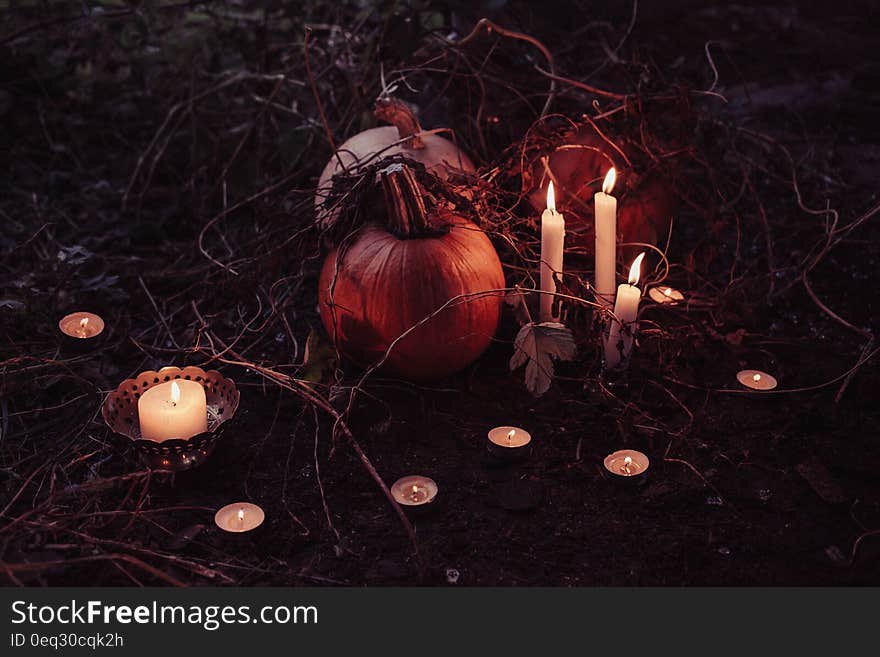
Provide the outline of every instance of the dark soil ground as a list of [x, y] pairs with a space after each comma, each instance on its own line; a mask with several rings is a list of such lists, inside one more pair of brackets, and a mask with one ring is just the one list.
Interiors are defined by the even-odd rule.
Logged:
[[[643, 3], [630, 30], [632, 6], [506, 2], [360, 6], [338, 3], [15, 2], [4, 1], [0, 51], [0, 582], [18, 585], [239, 584], [679, 585], [880, 584], [880, 445], [876, 346], [880, 228], [871, 217], [880, 178], [880, 41], [875, 3]], [[507, 365], [517, 325], [508, 312], [496, 342], [475, 365], [448, 380], [420, 386], [373, 374], [354, 403], [347, 424], [386, 484], [411, 472], [432, 476], [441, 487], [436, 509], [412, 519], [427, 572], [421, 580], [411, 544], [397, 516], [343, 435], [331, 440], [332, 417], [257, 372], [262, 367], [297, 378], [317, 378], [302, 365], [308, 334], [322, 329], [315, 309], [320, 236], [311, 227], [311, 190], [331, 152], [303, 61], [304, 25], [312, 25], [311, 65], [330, 129], [338, 141], [368, 125], [382, 61], [386, 72], [409, 66], [430, 33], [466, 35], [480, 16], [539, 38], [554, 53], [560, 75], [608, 89], [709, 89], [715, 76], [728, 102], [700, 98], [702, 116], [766, 134], [786, 148], [746, 154], [754, 190], [726, 195], [731, 175], [719, 146], [705, 169], [682, 168], [695, 188], [714, 175], [715, 205], [681, 203], [670, 247], [671, 282], [699, 301], [691, 308], [643, 310], [644, 328], [628, 377], [610, 390], [599, 385], [591, 350], [560, 366], [551, 391], [535, 400]], [[218, 367], [242, 389], [241, 409], [212, 458], [200, 468], [174, 475], [145, 470], [125, 440], [107, 430], [100, 413], [102, 401], [124, 378], [169, 364]], [[486, 111], [476, 120], [473, 81], [444, 88], [445, 73], [424, 84], [422, 94], [446, 100], [422, 104], [424, 125], [452, 125], [485, 172], [534, 120], [497, 79], [506, 75], [538, 111], [546, 98], [547, 78], [528, 73], [538, 56], [524, 44], [484, 38], [468, 61], [486, 64]], [[101, 313], [109, 326], [101, 346], [80, 355], [58, 347], [57, 320], [81, 307]], [[501, 468], [485, 454], [485, 433], [498, 423], [524, 426], [534, 435], [534, 452], [523, 464]], [[844, 321], [823, 312], [801, 282], [803, 264], [822, 241], [829, 215], [803, 212], [791, 185], [794, 169], [805, 207], [837, 210], [841, 226], [854, 225], [808, 274], [816, 296]], [[602, 457], [621, 446], [640, 449], [651, 457], [650, 481], [640, 489], [621, 487], [602, 473]], [[236, 499], [256, 502], [267, 510], [267, 524], [252, 535], [230, 537], [213, 528], [213, 511]], [[781, 389], [772, 395], [742, 394], [734, 374], [747, 365], [776, 373]], [[315, 387], [341, 411], [361, 371], [344, 362], [334, 386]], [[590, 97], [562, 86], [555, 112], [590, 111]], [[765, 210], [775, 262], [768, 264], [759, 207]], [[499, 241], [510, 285], [518, 275]], [[219, 340], [237, 350], [218, 361]]]

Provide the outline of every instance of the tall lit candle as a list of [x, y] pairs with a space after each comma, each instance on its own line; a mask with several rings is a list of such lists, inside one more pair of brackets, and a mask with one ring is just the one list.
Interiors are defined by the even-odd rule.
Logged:
[[616, 170], [612, 167], [608, 172], [604, 180], [601, 192], [597, 192], [594, 196], [595, 232], [595, 279], [594, 284], [598, 302], [610, 307], [613, 301], [616, 283], [616, 250], [617, 198], [610, 195], [616, 180]]
[[552, 181], [548, 185], [547, 200], [547, 209], [542, 213], [541, 235], [540, 288], [542, 292], [540, 296], [540, 322], [558, 321], [558, 313], [553, 315], [553, 305], [556, 288], [555, 282], [553, 277], [555, 272], [558, 278], [562, 277], [565, 228], [564, 216], [556, 211], [554, 189]]
[[606, 365], [610, 370], [626, 365], [632, 348], [635, 329], [635, 325], [641, 294], [641, 290], [637, 285], [640, 273], [640, 265], [645, 255], [644, 251], [634, 261], [630, 269], [628, 283], [619, 285], [614, 308], [614, 315], [604, 347]]
[[195, 435], [207, 431], [207, 411], [205, 390], [200, 383], [183, 379], [178, 379], [148, 388], [138, 400], [138, 412], [141, 434], [144, 439], [160, 442], [170, 439], [187, 439]]

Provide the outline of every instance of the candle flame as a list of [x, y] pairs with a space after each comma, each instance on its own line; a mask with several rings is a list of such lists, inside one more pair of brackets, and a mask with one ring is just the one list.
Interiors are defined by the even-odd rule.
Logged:
[[556, 213], [555, 196], [554, 188], [552, 180], [549, 182], [547, 193], [547, 207], [552, 213]]
[[633, 286], [637, 285], [639, 280], [641, 263], [645, 256], [645, 252], [641, 252], [633, 262], [629, 272], [628, 283]]
[[629, 475], [631, 471], [632, 459], [630, 456], [626, 456], [623, 461], [623, 464], [621, 470], [625, 473]]
[[616, 171], [613, 166], [607, 173], [605, 178], [603, 182], [602, 189], [603, 193], [610, 194], [615, 184], [616, 180]]
[[757, 373], [753, 375], [753, 381], [757, 383], [758, 382], [761, 380], [761, 375]]
[[244, 509], [239, 509], [238, 512], [237, 516], [240, 523], [242, 523], [244, 519], [245, 514]]
[[80, 321], [79, 325], [81, 329], [85, 329], [87, 326], [89, 322], [89, 318], [87, 317], [83, 317]]
[[507, 438], [509, 442], [512, 441], [515, 436], [516, 432], [516, 431], [512, 429], [512, 430], [509, 431], [507, 435]]
[[671, 296], [672, 291], [671, 288], [668, 287], [663, 290], [663, 294], [667, 297]]
[[176, 381], [173, 381], [171, 388], [171, 402], [176, 405], [180, 399], [180, 389]]

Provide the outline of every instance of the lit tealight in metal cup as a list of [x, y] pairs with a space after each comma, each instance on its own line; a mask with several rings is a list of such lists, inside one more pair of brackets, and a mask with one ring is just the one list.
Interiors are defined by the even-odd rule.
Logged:
[[531, 452], [531, 436], [529, 432], [522, 428], [510, 426], [498, 426], [488, 432], [487, 441], [487, 450], [496, 458], [506, 461], [517, 461], [527, 459]]
[[640, 451], [628, 449], [616, 451], [606, 457], [603, 463], [605, 468], [612, 476], [612, 480], [621, 485], [632, 486], [641, 486], [646, 482], [650, 464], [648, 457]]

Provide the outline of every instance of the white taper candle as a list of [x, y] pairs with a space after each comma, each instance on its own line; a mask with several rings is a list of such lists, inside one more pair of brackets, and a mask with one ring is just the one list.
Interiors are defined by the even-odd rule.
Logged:
[[552, 180], [548, 186], [547, 201], [547, 209], [542, 213], [541, 232], [540, 288], [542, 292], [540, 296], [540, 322], [558, 321], [558, 313], [553, 315], [553, 305], [556, 288], [553, 276], [555, 271], [557, 278], [562, 278], [563, 266], [565, 224], [563, 215], [556, 211], [554, 190]]
[[612, 167], [608, 172], [603, 183], [602, 191], [594, 194], [595, 233], [595, 279], [594, 284], [598, 302], [602, 303], [608, 307], [612, 306], [616, 284], [616, 250], [617, 198], [610, 195], [616, 181], [616, 170]]

